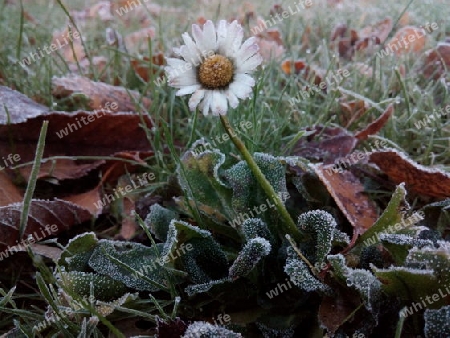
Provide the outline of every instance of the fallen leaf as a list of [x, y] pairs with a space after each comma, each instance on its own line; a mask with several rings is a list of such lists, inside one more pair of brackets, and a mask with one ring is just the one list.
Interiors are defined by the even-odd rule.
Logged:
[[308, 132], [310, 130], [316, 131], [308, 136], [302, 138], [298, 141], [289, 155], [299, 156], [314, 160], [322, 160], [325, 164], [329, 163], [333, 163], [339, 158], [344, 157], [353, 151], [358, 141], [354, 136], [344, 129], [339, 127], [333, 128], [320, 126], [316, 126], [311, 128], [307, 128]]
[[449, 74], [448, 70], [450, 69], [450, 42], [440, 42], [435, 49], [433, 49], [427, 52], [423, 67], [423, 72], [426, 78], [432, 78], [436, 80]]
[[[134, 100], [138, 102], [141, 95], [137, 92], [132, 90], [128, 91], [122, 87], [114, 86], [101, 82], [94, 82], [87, 78], [78, 76], [70, 76], [72, 77], [56, 78], [52, 79], [52, 95], [58, 99], [78, 96], [82, 95], [89, 100], [89, 107], [93, 110], [109, 108], [113, 111], [120, 111], [124, 112], [129, 111], [137, 111], [137, 109]], [[149, 107], [151, 103], [150, 99], [143, 97], [142, 102], [145, 107]], [[116, 108], [111, 107], [114, 102], [117, 106]]]
[[103, 210], [100, 204], [98, 203], [101, 199], [98, 187], [86, 192], [62, 198], [64, 200], [70, 202], [79, 206], [89, 211], [92, 215], [96, 217], [101, 214]]
[[358, 100], [346, 101], [347, 99], [346, 97], [340, 99], [339, 102], [341, 108], [344, 114], [339, 115], [339, 120], [341, 125], [345, 126], [346, 129], [353, 123], [365, 114], [368, 109], [370, 108], [368, 103], [364, 100]]
[[32, 251], [35, 255], [38, 255], [46, 257], [52, 259], [56, 264], [60, 258], [62, 251], [60, 248], [39, 244], [31, 244], [30, 247]]
[[382, 115], [373, 122], [368, 125], [364, 130], [360, 131], [355, 134], [355, 137], [361, 141], [366, 140], [369, 136], [377, 134], [385, 125], [394, 112], [394, 108], [393, 104], [390, 104], [382, 114]]
[[343, 288], [339, 288], [339, 292], [333, 297], [324, 296], [320, 305], [318, 315], [318, 319], [322, 325], [326, 327], [329, 333], [334, 334], [338, 329], [342, 325], [349, 319], [349, 317], [357, 306], [359, 301], [358, 297]]
[[393, 23], [391, 18], [387, 18], [383, 20], [372, 25], [369, 25], [365, 27], [358, 32], [359, 34], [360, 39], [368, 38], [372, 38], [373, 37], [378, 38], [379, 42], [382, 43], [386, 40], [390, 33], [393, 27]]
[[123, 217], [121, 226], [120, 235], [123, 239], [128, 240], [132, 238], [136, 233], [139, 228], [135, 221], [135, 201], [127, 197], [123, 197], [123, 206], [122, 217]]
[[434, 197], [441, 199], [450, 197], [450, 175], [447, 173], [438, 169], [430, 168], [421, 165], [410, 159], [404, 154], [392, 149], [388, 149], [380, 151], [372, 152], [369, 156], [369, 162], [376, 164], [395, 184], [405, 183], [409, 191], [422, 195]]
[[292, 69], [293, 67], [294, 73], [294, 74], [298, 74], [302, 70], [304, 70], [307, 66], [304, 60], [295, 60], [295, 61], [288, 59], [289, 60], [285, 60], [281, 63], [281, 67], [284, 73], [288, 75], [291, 75]]
[[152, 27], [145, 27], [147, 28], [142, 28], [141, 30], [131, 33], [126, 36], [124, 40], [126, 48], [129, 50], [139, 50], [139, 48], [143, 47], [147, 49], [148, 47], [149, 40], [153, 39], [156, 35], [156, 30]]
[[351, 172], [347, 170], [341, 173], [336, 173], [332, 171], [333, 165], [311, 164], [310, 166], [314, 169], [320, 180], [322, 181], [340, 209], [354, 229], [352, 243], [360, 235], [370, 228], [374, 224], [378, 218], [377, 206], [364, 191], [364, 186], [356, 176]]
[[49, 46], [50, 50], [56, 49], [62, 56], [67, 63], [76, 63], [84, 59], [86, 55], [81, 39], [81, 35], [79, 31], [76, 31], [72, 28], [67, 27], [67, 28], [60, 32], [53, 34], [52, 44]]
[[426, 37], [426, 33], [424, 29], [412, 26], [406, 26], [397, 31], [390, 41], [386, 45], [385, 49], [393, 52], [397, 56], [408, 54], [412, 52], [416, 53], [420, 53], [424, 50], [427, 39]]
[[[24, 236], [25, 241], [30, 234], [36, 241], [56, 234], [75, 225], [91, 219], [92, 215], [89, 211], [73, 203], [59, 199], [49, 200], [43, 200], [33, 199], [30, 204], [29, 214]], [[20, 202], [0, 207], [0, 246], [7, 247], [14, 246], [21, 240], [19, 237], [19, 230], [20, 219], [24, 203]], [[56, 231], [52, 230], [51, 225], [56, 226]]]
[[15, 203], [22, 201], [22, 195], [18, 188], [13, 184], [10, 178], [6, 172], [2, 170], [0, 173], [0, 207]]
[[164, 71], [162, 67], [165, 63], [164, 54], [160, 52], [152, 56], [152, 60], [145, 56], [142, 60], [132, 60], [131, 65], [135, 72], [146, 82], [150, 81], [152, 74], [157, 75], [153, 77], [155, 78], [164, 76]]

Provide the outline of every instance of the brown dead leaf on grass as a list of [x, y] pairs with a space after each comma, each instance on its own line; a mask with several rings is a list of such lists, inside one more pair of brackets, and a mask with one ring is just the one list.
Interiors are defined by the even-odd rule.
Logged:
[[442, 170], [425, 167], [417, 163], [410, 159], [404, 154], [392, 149], [374, 152], [369, 155], [369, 162], [376, 164], [395, 184], [405, 183], [409, 191], [422, 195], [429, 196], [441, 199], [450, 197], [450, 175]]
[[347, 128], [353, 123], [364, 115], [369, 108], [369, 104], [364, 100], [359, 100], [359, 99], [348, 101], [346, 97], [344, 97], [339, 100], [339, 104], [343, 112], [344, 113], [339, 115], [339, 123]]
[[387, 108], [382, 114], [382, 115], [373, 122], [368, 125], [364, 130], [360, 131], [355, 134], [355, 137], [361, 141], [366, 140], [369, 136], [377, 134], [386, 124], [389, 119], [392, 115], [394, 111], [394, 107], [391, 103]]
[[63, 30], [59, 32], [54, 32], [52, 42], [49, 47], [50, 51], [54, 49], [58, 51], [67, 63], [76, 63], [84, 59], [86, 56], [83, 45], [82, 46], [81, 36], [79, 32], [74, 30], [73, 28], [68, 27]]
[[0, 173], [0, 207], [2, 207], [11, 204], [17, 203], [22, 201], [22, 194], [20, 190], [15, 186], [11, 180], [11, 178], [3, 169]]
[[[52, 81], [52, 95], [57, 99], [80, 96], [81, 95], [89, 100], [89, 106], [91, 110], [104, 109], [109, 105], [110, 110], [123, 112], [130, 111], [137, 111], [135, 102], [139, 102], [140, 94], [134, 90], [127, 91], [124, 87], [114, 86], [101, 82], [95, 82], [87, 78], [79, 76], [70, 76], [72, 77], [54, 78]], [[141, 99], [144, 107], [149, 107], [151, 104], [151, 100], [145, 97]], [[117, 106], [115, 107], [111, 107], [114, 102]], [[131, 94], [133, 98], [129, 98]]]
[[[412, 26], [406, 26], [397, 31], [390, 41], [386, 43], [386, 47], [383, 49], [391, 51], [397, 56], [413, 53], [419, 54], [424, 50], [427, 40], [427, 38], [425, 30], [421, 28]], [[401, 41], [406, 41], [406, 44]]]
[[435, 49], [433, 49], [427, 52], [423, 67], [423, 72], [426, 78], [433, 78], [435, 81], [442, 77], [448, 76], [450, 67], [450, 42], [440, 42]]
[[165, 64], [164, 54], [160, 52], [155, 55], [153, 55], [151, 61], [149, 57], [145, 57], [141, 60], [132, 60], [131, 65], [134, 70], [138, 76], [142, 78], [143, 81], [147, 82], [151, 80], [152, 74], [154, 79], [164, 76], [164, 72], [163, 67]]
[[320, 179], [324, 184], [331, 195], [342, 212], [354, 228], [352, 244], [358, 236], [362, 234], [372, 226], [378, 218], [378, 213], [376, 204], [369, 197], [364, 191], [364, 187], [360, 180], [349, 171], [345, 171], [342, 173], [335, 173], [332, 169], [333, 165], [314, 164], [316, 165], [311, 165]]

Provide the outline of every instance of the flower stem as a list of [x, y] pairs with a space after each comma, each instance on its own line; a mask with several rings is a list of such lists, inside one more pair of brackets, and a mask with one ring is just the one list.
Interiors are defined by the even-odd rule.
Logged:
[[240, 139], [234, 131], [228, 119], [225, 115], [220, 115], [221, 121], [228, 135], [247, 163], [254, 176], [265, 192], [274, 204], [283, 220], [284, 226], [288, 232], [297, 240], [301, 241], [303, 237], [285, 207], [283, 203], [256, 163], [243, 142]]

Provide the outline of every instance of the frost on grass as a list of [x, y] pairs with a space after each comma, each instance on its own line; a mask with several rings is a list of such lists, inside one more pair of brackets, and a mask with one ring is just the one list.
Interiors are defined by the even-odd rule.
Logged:
[[263, 238], [274, 244], [275, 240], [265, 222], [258, 218], [249, 218], [244, 221], [242, 225], [242, 231], [244, 235], [247, 242], [252, 239], [259, 237]]
[[[232, 206], [237, 213], [245, 213], [255, 206], [267, 205], [267, 195], [257, 182], [250, 169], [245, 161], [241, 161], [229, 169], [224, 171], [224, 177], [233, 190], [233, 195]], [[270, 155], [262, 153], [254, 153], [254, 159], [260, 169], [274, 189], [277, 194], [283, 194], [287, 195], [285, 172], [285, 168], [276, 158]]]
[[425, 338], [445, 338], [450, 337], [450, 304], [437, 310], [433, 310], [429, 309], [425, 310], [424, 315], [425, 324], [424, 328]]
[[89, 297], [90, 295], [91, 285], [93, 285], [93, 292], [96, 299], [108, 301], [119, 298], [127, 291], [127, 287], [122, 283], [111, 278], [110, 277], [93, 273], [80, 272], [76, 271], [71, 271], [69, 272], [62, 272], [57, 275], [58, 281], [63, 289], [70, 290], [70, 293], [74, 293], [83, 297]]
[[239, 333], [236, 333], [232, 331], [222, 327], [205, 322], [201, 321], [197, 321], [189, 325], [183, 337], [184, 338], [240, 338], [244, 337]]
[[229, 277], [233, 279], [245, 276], [249, 274], [262, 258], [266, 256], [270, 253], [271, 249], [271, 244], [267, 240], [263, 238], [258, 237], [249, 240], [240, 253], [229, 270]]
[[233, 212], [230, 206], [231, 200], [231, 191], [227, 185], [220, 178], [221, 167], [225, 161], [225, 155], [215, 149], [202, 151], [198, 153], [192, 150], [188, 151], [182, 156], [181, 161], [177, 169], [178, 180], [180, 184], [190, 202], [196, 201], [192, 206], [196, 208], [195, 203], [203, 204], [215, 209], [223, 215], [230, 219], [232, 218]]
[[331, 214], [322, 210], [315, 210], [304, 213], [298, 217], [298, 227], [312, 237], [312, 243], [315, 243], [315, 252], [314, 256], [315, 262], [320, 263], [324, 262], [327, 254], [330, 252], [333, 242], [349, 243], [349, 239], [347, 235], [336, 229], [337, 223]]
[[311, 274], [308, 266], [300, 259], [298, 257], [294, 250], [290, 247], [287, 249], [288, 255], [284, 269], [285, 273], [290, 277], [290, 279], [296, 286], [305, 291], [308, 292], [320, 291], [330, 293], [330, 288], [321, 282]]
[[178, 214], [174, 212], [163, 207], [158, 204], [155, 204], [150, 207], [150, 211], [146, 218], [144, 222], [149, 229], [151, 233], [155, 235], [156, 238], [162, 241], [166, 241], [169, 225], [172, 220], [178, 218]]

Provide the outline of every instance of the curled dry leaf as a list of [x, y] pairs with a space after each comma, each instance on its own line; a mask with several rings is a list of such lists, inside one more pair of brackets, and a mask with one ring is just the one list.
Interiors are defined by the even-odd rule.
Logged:
[[408, 54], [412, 52], [416, 53], [420, 53], [424, 50], [427, 40], [426, 33], [424, 29], [412, 26], [406, 26], [397, 31], [390, 41], [386, 45], [385, 50], [392, 51], [394, 55], [399, 56], [403, 54]]
[[387, 108], [382, 114], [382, 115], [373, 122], [368, 125], [365, 129], [355, 134], [356, 138], [361, 141], [366, 140], [369, 136], [377, 134], [385, 125], [394, 112], [394, 108], [393, 104], [390, 104]]
[[436, 80], [441, 77], [448, 76], [450, 67], [450, 42], [440, 42], [435, 49], [431, 50], [426, 53], [426, 57], [424, 62], [423, 71], [424, 75], [428, 78], [432, 78]]
[[344, 113], [339, 115], [339, 120], [341, 125], [343, 125], [347, 128], [355, 121], [364, 115], [366, 111], [370, 108], [368, 103], [364, 100], [360, 100], [358, 99], [350, 101], [345, 101], [348, 99], [344, 97], [339, 100], [339, 104], [343, 112]]
[[364, 191], [364, 187], [360, 180], [349, 171], [345, 171], [342, 173], [336, 173], [332, 171], [333, 165], [311, 164], [319, 178], [324, 184], [331, 195], [342, 212], [346, 217], [354, 229], [352, 244], [356, 240], [358, 236], [362, 234], [372, 226], [378, 218], [377, 206]]
[[[128, 91], [125, 88], [117, 86], [112, 86], [102, 82], [94, 82], [87, 78], [79, 76], [70, 76], [72, 77], [54, 78], [52, 81], [52, 95], [58, 99], [78, 96], [81, 94], [89, 100], [89, 106], [92, 110], [103, 109], [109, 105], [110, 106], [115, 102], [117, 106], [115, 109], [113, 106], [111, 110], [124, 112], [129, 111], [137, 111], [134, 101], [139, 102], [140, 96], [138, 92], [132, 90]], [[149, 99], [144, 97], [142, 100], [144, 107], [149, 107], [151, 103]], [[129, 92], [133, 98], [130, 98]]]
[[288, 59], [289, 60], [284, 60], [281, 64], [282, 69], [285, 74], [289, 75], [293, 72], [295, 74], [299, 74], [302, 70], [306, 69], [307, 66], [304, 60], [295, 60], [295, 61]]
[[442, 199], [450, 197], [450, 175], [447, 173], [438, 169], [428, 168], [417, 163], [410, 159], [404, 154], [392, 149], [388, 149], [382, 151], [372, 152], [369, 157], [369, 161], [375, 164], [393, 181], [398, 185], [404, 181], [409, 191], [423, 195]]

